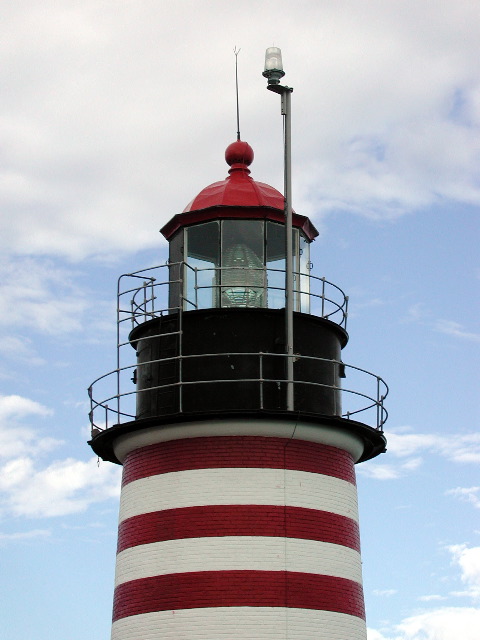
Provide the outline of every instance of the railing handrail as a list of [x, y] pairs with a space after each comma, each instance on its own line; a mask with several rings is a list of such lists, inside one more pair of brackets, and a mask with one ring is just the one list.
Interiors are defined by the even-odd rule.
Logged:
[[[97, 378], [89, 388], [91, 424], [96, 427], [94, 412], [105, 411], [105, 424], [108, 429], [109, 416], [114, 416], [113, 421], [119, 423], [126, 418], [130, 420], [135, 418], [132, 412], [122, 410], [121, 404], [122, 398], [157, 389], [180, 387], [179, 400], [179, 413], [183, 412], [181, 387], [195, 384], [236, 383], [258, 383], [260, 393], [259, 408], [263, 409], [263, 383], [278, 383], [293, 382], [295, 389], [300, 385], [329, 388], [345, 397], [352, 394], [367, 401], [365, 405], [358, 408], [358, 404], [342, 414], [346, 418], [376, 409], [375, 428], [381, 430], [388, 415], [383, 403], [388, 393], [388, 386], [382, 378], [364, 369], [337, 360], [306, 355], [257, 352], [240, 352], [193, 354], [183, 354], [182, 344], [183, 338], [182, 320], [186, 305], [194, 309], [204, 308], [198, 298], [199, 289], [208, 289], [221, 291], [225, 284], [220, 276], [207, 285], [199, 281], [199, 275], [203, 272], [252, 271], [284, 274], [285, 270], [274, 267], [195, 267], [184, 261], [174, 263], [167, 263], [120, 275], [117, 284], [117, 363], [115, 369]], [[274, 358], [292, 358], [325, 363], [354, 370], [372, 382], [373, 392], [359, 391], [312, 380], [287, 380], [283, 378], [263, 378], [263, 362], [265, 357]], [[296, 270], [296, 286], [294, 290], [298, 304], [303, 304], [304, 295], [312, 302], [312, 310], [309, 302], [305, 313], [327, 319], [336, 320], [336, 324], [345, 330], [348, 313], [348, 298], [340, 287], [322, 277]], [[142, 339], [158, 339], [177, 336], [178, 350], [174, 356], [140, 363], [130, 364], [135, 344], [127, 336], [124, 322], [130, 322], [132, 329], [153, 318], [167, 318], [175, 313], [179, 323], [174, 331], [162, 332], [142, 337]], [[259, 376], [254, 378], [203, 380], [183, 381], [183, 363], [193, 358], [215, 358], [228, 356], [259, 357]], [[125, 372], [149, 365], [178, 361], [178, 380], [173, 383], [128, 391], [123, 390]], [[95, 396], [100, 386], [109, 383], [111, 376], [116, 377], [116, 392], [112, 389], [105, 399], [98, 401], [92, 396], [95, 387]], [[255, 282], [249, 286], [267, 291], [286, 291], [283, 286], [275, 286], [265, 277], [262, 285]], [[194, 287], [188, 295], [193, 299], [187, 300], [183, 286], [186, 271], [194, 274]], [[171, 306], [169, 295], [172, 286], [178, 287], [176, 305]], [[221, 294], [212, 294], [212, 301], [217, 300], [221, 306]], [[122, 358], [128, 353], [128, 363], [123, 367]], [[266, 304], [263, 308], [279, 308]], [[164, 277], [166, 268], [168, 276]]]
[[[167, 291], [174, 285], [181, 287], [184, 283], [181, 274], [185, 268], [195, 274], [195, 299], [199, 290], [222, 291], [226, 285], [220, 281], [206, 284], [198, 284], [198, 275], [207, 272], [222, 274], [234, 271], [245, 272], [260, 272], [266, 275], [274, 273], [284, 274], [285, 270], [265, 265], [260, 267], [230, 266], [194, 267], [185, 261], [167, 263], [121, 275], [118, 279], [118, 323], [131, 321], [133, 326], [139, 324], [138, 319], [159, 317], [178, 308], [162, 305], [155, 309], [155, 302], [159, 297], [154, 293], [164, 286]], [[293, 289], [299, 305], [304, 305], [304, 300], [319, 301], [321, 305], [321, 311], [300, 309], [305, 313], [329, 319], [340, 312], [340, 318], [335, 322], [345, 329], [348, 315], [348, 298], [340, 287], [323, 277], [319, 277], [311, 273], [296, 270], [293, 275], [298, 284]], [[285, 292], [285, 287], [269, 284], [267, 276], [262, 284], [248, 283], [250, 288], [259, 290]], [[148, 280], [140, 286], [131, 286], [121, 289], [121, 283], [127, 278]], [[169, 270], [168, 278], [153, 277], [150, 273], [165, 269]], [[196, 300], [187, 301], [184, 292], [179, 294], [182, 300], [191, 305], [194, 309], [199, 308]], [[127, 295], [131, 296], [127, 310], [121, 302]], [[329, 295], [328, 291], [337, 291], [338, 299]], [[169, 276], [178, 269], [178, 277], [174, 278]], [[308, 285], [305, 289], [301, 284], [308, 278]], [[151, 289], [151, 294], [147, 295], [147, 289]], [[141, 295], [141, 301], [137, 300], [137, 295]], [[318, 284], [320, 291], [314, 290]], [[237, 288], [242, 285], [229, 285]], [[267, 302], [264, 308], [270, 308]]]
[[[237, 357], [258, 357], [262, 363], [264, 357], [273, 358], [286, 358], [291, 357], [297, 360], [307, 360], [320, 362], [355, 370], [375, 380], [377, 393], [373, 396], [359, 391], [321, 382], [297, 379], [293, 381], [295, 387], [299, 385], [326, 388], [346, 394], [352, 394], [370, 401], [367, 405], [351, 411], [344, 411], [341, 417], [349, 417], [377, 407], [376, 429], [381, 430], [388, 416], [388, 412], [383, 405], [389, 391], [387, 383], [379, 376], [359, 367], [338, 360], [314, 356], [292, 355], [264, 352], [229, 352], [222, 353], [186, 354], [157, 359], [129, 365], [115, 369], [95, 380], [89, 387], [89, 394], [91, 405], [90, 415], [92, 428], [102, 429], [94, 421], [94, 411], [100, 408], [117, 416], [117, 423], [121, 422], [120, 416], [135, 418], [134, 414], [118, 411], [107, 404], [112, 401], [118, 401], [124, 397], [140, 394], [155, 390], [194, 385], [232, 383], [257, 383], [261, 385], [266, 382], [281, 383], [287, 382], [286, 378], [265, 378], [261, 376], [257, 377], [229, 379], [198, 379], [191, 381], [184, 381], [180, 380], [170, 383], [123, 392], [119, 394], [112, 394], [100, 401], [93, 399], [93, 388], [101, 381], [112, 375], [118, 375], [122, 372], [139, 368], [148, 365], [201, 358]], [[383, 394], [379, 392], [383, 384]], [[262, 365], [258, 368], [262, 372]]]

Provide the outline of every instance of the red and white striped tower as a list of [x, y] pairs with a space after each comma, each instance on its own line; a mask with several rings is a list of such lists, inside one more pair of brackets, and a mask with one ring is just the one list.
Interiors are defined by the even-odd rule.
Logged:
[[[317, 232], [307, 217], [293, 214], [293, 246], [296, 281], [294, 323], [294, 412], [286, 407], [284, 244], [284, 197], [272, 187], [252, 180], [249, 169], [254, 153], [246, 142], [236, 141], [226, 150], [229, 177], [204, 189], [181, 214], [176, 215], [162, 230], [170, 245], [169, 265], [127, 275], [123, 291], [133, 300], [129, 312], [119, 302], [119, 321], [132, 320], [129, 342], [135, 349], [136, 413], [123, 421], [128, 409], [116, 407], [117, 424], [109, 428], [94, 428], [91, 446], [100, 457], [123, 465], [112, 640], [223, 640], [240, 639], [365, 640], [366, 633], [354, 464], [384, 452], [382, 380], [374, 376], [372, 399], [362, 390], [339, 390], [347, 367], [340, 358], [346, 342], [346, 299], [338, 288], [310, 272], [309, 248]], [[376, 415], [373, 426], [356, 420], [359, 397]], [[108, 404], [92, 399], [94, 419]], [[354, 402], [349, 414], [340, 405], [346, 393]], [[120, 379], [125, 370], [120, 361], [114, 377]]]

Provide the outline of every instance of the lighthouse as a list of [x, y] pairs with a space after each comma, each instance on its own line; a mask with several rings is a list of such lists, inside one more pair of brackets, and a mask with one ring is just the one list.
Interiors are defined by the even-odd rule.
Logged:
[[[117, 315], [117, 367], [90, 386], [92, 433], [90, 445], [100, 458], [123, 466], [111, 640], [224, 640], [239, 639], [366, 640], [355, 466], [383, 452], [386, 386], [381, 378], [343, 360], [342, 353], [347, 344], [347, 297], [339, 287], [313, 272], [310, 251], [318, 232], [308, 218], [293, 211], [286, 243], [285, 195], [251, 176], [252, 146], [238, 139], [226, 148], [227, 177], [206, 187], [160, 230], [170, 245], [168, 262], [119, 277]], [[289, 346], [286, 325], [289, 264], [293, 344]]]

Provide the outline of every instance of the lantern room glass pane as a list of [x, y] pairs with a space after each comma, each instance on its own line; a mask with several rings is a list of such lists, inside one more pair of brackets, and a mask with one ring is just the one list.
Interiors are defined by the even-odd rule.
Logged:
[[225, 307], [266, 307], [266, 285], [264, 255], [264, 222], [260, 220], [224, 220], [222, 224], [221, 265], [220, 281], [221, 285], [221, 293], [220, 306]]
[[186, 261], [184, 277], [184, 292], [185, 297], [184, 308], [188, 310], [210, 308], [217, 306], [217, 271], [220, 259], [220, 229], [218, 221], [214, 221], [186, 228]]
[[183, 296], [182, 281], [183, 277], [182, 264], [184, 257], [184, 230], [180, 229], [169, 242], [169, 300], [168, 305], [169, 313], [177, 312], [182, 303]]
[[267, 221], [266, 256], [267, 277], [268, 289], [268, 308], [285, 308], [285, 228], [282, 224]]
[[[268, 221], [267, 225], [266, 252], [267, 282], [268, 286], [268, 308], [285, 308], [285, 294], [286, 244], [285, 225]], [[299, 311], [299, 293], [295, 290], [299, 289], [297, 271], [298, 273], [298, 230], [294, 228], [292, 231], [292, 251], [294, 278], [294, 309]]]

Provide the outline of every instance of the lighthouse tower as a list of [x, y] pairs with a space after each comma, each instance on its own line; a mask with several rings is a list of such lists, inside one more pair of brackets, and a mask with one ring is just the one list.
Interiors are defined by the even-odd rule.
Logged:
[[[309, 247], [318, 233], [308, 218], [293, 212], [291, 243], [294, 275], [293, 380], [288, 379], [285, 331], [285, 276], [286, 254], [283, 194], [249, 176], [254, 154], [248, 143], [238, 140], [227, 148], [228, 177], [205, 188], [161, 229], [169, 244], [169, 263], [122, 276], [118, 284], [118, 367], [91, 386], [92, 449], [104, 460], [123, 465], [112, 631], [112, 640], [226, 640], [239, 639], [366, 640], [366, 633], [354, 465], [384, 452], [385, 386], [380, 378], [341, 360], [346, 341], [347, 298], [337, 286], [313, 274]], [[293, 409], [287, 405], [287, 385], [293, 385]]]

